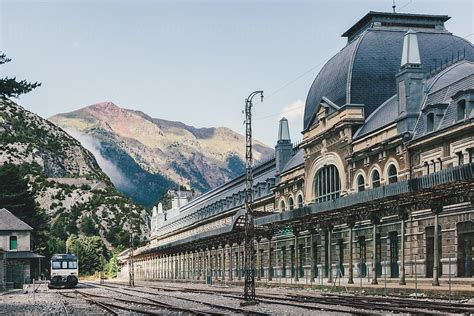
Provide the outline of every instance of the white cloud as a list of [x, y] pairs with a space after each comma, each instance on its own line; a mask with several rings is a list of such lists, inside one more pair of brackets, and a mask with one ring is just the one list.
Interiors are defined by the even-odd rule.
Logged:
[[284, 117], [288, 119], [289, 123], [290, 132], [293, 142], [299, 141], [302, 138], [301, 133], [303, 126], [303, 119], [305, 106], [305, 102], [302, 100], [297, 100], [284, 107], [278, 116], [278, 120]]
[[290, 121], [294, 121], [292, 122], [299, 120], [303, 118], [305, 103], [303, 100], [297, 100], [295, 101], [289, 105], [285, 106], [280, 113], [278, 120], [279, 120], [283, 117], [287, 118]]
[[89, 150], [94, 156], [98, 164], [103, 171], [108, 175], [112, 182], [116, 187], [127, 188], [130, 184], [126, 178], [114, 163], [114, 162], [108, 159], [101, 154], [101, 150], [102, 146], [100, 142], [96, 139], [89, 135], [85, 134], [73, 129], [64, 129], [67, 133], [79, 141], [83, 147]]

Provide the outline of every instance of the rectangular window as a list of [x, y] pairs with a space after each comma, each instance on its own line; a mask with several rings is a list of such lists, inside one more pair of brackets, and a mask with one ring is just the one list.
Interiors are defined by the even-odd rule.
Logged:
[[69, 269], [76, 269], [77, 267], [77, 262], [75, 261], [69, 261], [68, 264]]
[[61, 269], [61, 262], [59, 261], [52, 261], [52, 268], [55, 269]]
[[462, 152], [458, 152], [456, 153], [458, 160], [458, 164], [459, 166], [464, 164], [464, 159], [463, 154]]
[[474, 163], [474, 148], [470, 148], [469, 151], [469, 163]]
[[10, 236], [10, 250], [17, 250], [17, 236]]

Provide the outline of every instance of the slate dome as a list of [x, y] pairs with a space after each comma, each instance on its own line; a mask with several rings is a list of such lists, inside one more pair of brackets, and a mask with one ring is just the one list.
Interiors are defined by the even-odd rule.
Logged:
[[474, 61], [474, 46], [470, 42], [447, 31], [444, 27], [444, 22], [450, 18], [444, 15], [429, 15], [370, 12], [341, 36], [348, 37], [348, 44], [325, 64], [314, 81], [309, 91], [306, 101], [304, 117], [304, 129], [309, 128], [313, 122], [315, 111], [324, 96], [339, 106], [346, 104], [364, 104], [365, 118], [396, 93], [395, 75], [399, 72], [400, 68], [404, 34], [409, 30], [414, 30], [417, 34], [422, 66], [427, 71], [453, 58], [460, 56], [468, 60]]

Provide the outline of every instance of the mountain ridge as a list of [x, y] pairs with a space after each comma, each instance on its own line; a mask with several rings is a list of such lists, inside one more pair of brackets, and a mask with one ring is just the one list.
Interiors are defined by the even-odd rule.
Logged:
[[[129, 156], [137, 166], [132, 167], [137, 171], [136, 175], [141, 177], [162, 176], [162, 181], [170, 181], [162, 188], [180, 185], [185, 185], [201, 193], [211, 189], [239, 175], [244, 171], [245, 147], [245, 137], [226, 127], [203, 127], [199, 128], [177, 121], [154, 118], [141, 111], [122, 108], [111, 102], [103, 102], [90, 105], [77, 110], [52, 116], [49, 120], [63, 129], [73, 129], [90, 136], [94, 138], [111, 151], [117, 151], [122, 157]], [[114, 182], [120, 191], [136, 200], [137, 197], [155, 195], [156, 199], [150, 198], [143, 205], [149, 206], [156, 202], [165, 190], [160, 191], [148, 192], [144, 184], [144, 192], [139, 192], [140, 188], [128, 191]], [[257, 162], [264, 160], [273, 154], [273, 149], [258, 141], [254, 141], [254, 157]], [[116, 157], [110, 152], [102, 152], [110, 161], [115, 161]], [[127, 178], [133, 182], [136, 177], [133, 173], [128, 173]], [[131, 165], [121, 164], [117, 167], [123, 170], [131, 167]]]

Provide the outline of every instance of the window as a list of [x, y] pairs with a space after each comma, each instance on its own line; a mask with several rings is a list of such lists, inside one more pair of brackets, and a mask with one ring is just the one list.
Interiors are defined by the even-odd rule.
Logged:
[[55, 269], [61, 269], [61, 261], [52, 261], [52, 268]]
[[293, 197], [290, 197], [288, 201], [289, 201], [289, 209], [292, 210], [294, 209], [294, 204]]
[[363, 176], [361, 175], [360, 174], [357, 178], [357, 186], [358, 192], [361, 192], [365, 190], [365, 181]]
[[434, 130], [434, 115], [433, 113], [429, 113], [426, 118], [426, 128], [427, 132], [430, 132]]
[[17, 250], [17, 236], [10, 236], [10, 241], [9, 239], [10, 243], [10, 250]]
[[468, 151], [469, 155], [469, 163], [474, 163], [474, 148], [470, 148]]
[[392, 183], [396, 183], [398, 179], [397, 176], [397, 170], [395, 166], [393, 164], [389, 166], [388, 171], [388, 180], [389, 184]]
[[378, 170], [374, 170], [372, 173], [372, 188], [375, 188], [380, 187], [380, 174]]
[[68, 264], [68, 268], [71, 269], [76, 269], [77, 267], [77, 262], [75, 261], [69, 261]]
[[457, 155], [458, 165], [462, 165], [464, 164], [464, 160], [463, 153], [461, 152], [457, 152], [456, 155]]
[[298, 204], [298, 208], [302, 208], [303, 206], [303, 198], [301, 194], [299, 195], [298, 196], [297, 200]]
[[317, 172], [314, 185], [315, 189], [316, 197], [317, 202], [321, 202], [338, 198], [340, 194], [340, 188], [341, 186], [339, 174], [337, 169], [334, 165], [330, 165], [322, 168]]
[[429, 166], [428, 162], [425, 162], [424, 165], [426, 175], [428, 175], [430, 172]]
[[280, 211], [285, 211], [286, 205], [285, 207], [285, 203], [282, 199], [282, 201], [280, 201]]
[[466, 100], [462, 100], [457, 103], [457, 119], [458, 121], [463, 120], [467, 117], [466, 108]]

